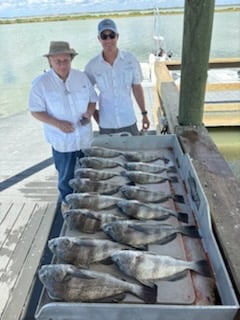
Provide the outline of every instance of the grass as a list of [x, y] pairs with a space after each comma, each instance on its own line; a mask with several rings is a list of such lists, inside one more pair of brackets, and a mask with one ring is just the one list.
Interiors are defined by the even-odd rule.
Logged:
[[[102, 12], [83, 14], [78, 13], [65, 15], [65, 14], [46, 16], [23, 17], [6, 19], [0, 19], [0, 24], [6, 24], [27, 23], [50, 22], [55, 21], [79, 20], [93, 19], [108, 17], [114, 18], [119, 17], [130, 17], [139, 16], [154, 15], [154, 10], [149, 10], [137, 11], [129, 11], [107, 12]], [[170, 14], [184, 14], [184, 8], [173, 8], [171, 9], [158, 9], [161, 15], [165, 14], [169, 15]], [[215, 12], [235, 12], [240, 11], [240, 6], [229, 7], [227, 6], [220, 6], [215, 8]]]

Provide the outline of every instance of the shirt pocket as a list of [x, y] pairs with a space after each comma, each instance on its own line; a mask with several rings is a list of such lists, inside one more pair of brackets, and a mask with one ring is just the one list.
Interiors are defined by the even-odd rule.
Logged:
[[95, 75], [95, 79], [97, 87], [100, 90], [98, 91], [103, 91], [107, 89], [108, 85], [107, 86], [107, 82], [108, 84], [106, 76], [103, 74], [98, 73], [96, 74]]
[[85, 112], [87, 109], [90, 98], [89, 95], [89, 89], [86, 87], [81, 87], [80, 89], [74, 92], [74, 96], [73, 98], [74, 104], [78, 111]]
[[49, 110], [47, 111], [51, 114], [57, 117], [62, 116], [64, 115], [65, 111], [64, 102], [64, 98], [60, 92], [53, 92], [48, 94], [48, 100], [47, 105]]

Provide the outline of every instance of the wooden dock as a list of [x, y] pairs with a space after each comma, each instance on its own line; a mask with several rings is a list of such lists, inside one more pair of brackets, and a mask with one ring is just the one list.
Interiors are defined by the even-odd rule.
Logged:
[[[0, 136], [2, 142], [0, 160], [1, 171], [0, 176], [0, 281], [0, 320], [33, 320], [37, 301], [41, 289], [37, 275], [38, 268], [41, 263], [50, 263], [51, 255], [49, 250], [45, 250], [49, 236], [57, 236], [62, 224], [62, 218], [58, 201], [57, 178], [56, 171], [51, 158], [51, 148], [45, 141], [43, 135], [42, 124], [31, 116], [27, 111], [4, 119], [0, 119]], [[144, 79], [144, 91], [151, 122], [150, 131], [155, 129], [154, 111], [152, 111], [154, 104], [154, 93], [153, 86], [149, 79]], [[142, 116], [136, 106], [136, 113], [138, 120], [138, 125], [140, 130]], [[97, 126], [94, 121], [94, 131], [98, 134]], [[32, 291], [38, 291], [32, 298]]]
[[[240, 66], [240, 58], [233, 58], [231, 59], [214, 59], [209, 61], [209, 72], [205, 98], [203, 122], [206, 127], [236, 127], [240, 126], [240, 74], [238, 73]], [[171, 82], [176, 74], [178, 77], [176, 84], [179, 92], [180, 89], [180, 73], [181, 65], [180, 61], [170, 61], [172, 60], [164, 62], [167, 67], [165, 71], [161, 70], [164, 74], [164, 79]], [[232, 79], [228, 81], [228, 76], [226, 73], [226, 80], [221, 72], [225, 68], [230, 68], [232, 72], [231, 73]]]
[[[0, 120], [1, 126], [0, 134], [2, 143], [0, 161], [1, 172], [0, 181], [0, 258], [1, 267], [0, 280], [0, 318], [3, 320], [12, 320], [23, 319], [28, 306], [29, 301], [36, 277], [36, 273], [40, 263], [49, 233], [52, 227], [56, 213], [58, 194], [56, 187], [56, 173], [51, 160], [50, 148], [44, 141], [40, 123], [33, 119], [28, 113], [24, 113]], [[29, 317], [29, 320], [34, 318]]]
[[[0, 230], [1, 238], [0, 255], [1, 259], [0, 290], [1, 297], [0, 302], [0, 320], [32, 320], [38, 298], [36, 292], [33, 300], [32, 295], [33, 291], [41, 292], [37, 272], [40, 264], [49, 262], [51, 258], [49, 251], [45, 250], [48, 238], [56, 236], [59, 231], [62, 220], [58, 199], [56, 172], [51, 159], [51, 149], [44, 140], [41, 123], [32, 118], [27, 112], [4, 119], [0, 119], [0, 133], [2, 144], [0, 163], [1, 170], [0, 177]], [[199, 141], [195, 140], [201, 133], [177, 129], [178, 133], [185, 149], [189, 151], [196, 167], [200, 174], [200, 178], [210, 202], [215, 230], [221, 247], [225, 256], [236, 287], [238, 289], [240, 276], [239, 267], [240, 263], [238, 255], [234, 255], [233, 248], [237, 246], [238, 240], [236, 226], [240, 222], [236, 212], [239, 208], [239, 202], [231, 192], [233, 185], [237, 195], [239, 184], [225, 167], [220, 156], [215, 148], [211, 158], [207, 153], [212, 146], [207, 135]], [[146, 75], [143, 83], [146, 102], [146, 107], [149, 112], [151, 123], [150, 129], [159, 133], [161, 128], [160, 117], [161, 113], [159, 95], [149, 78], [149, 71], [146, 66]], [[160, 84], [161, 97], [165, 107], [169, 105], [170, 131], [177, 123], [176, 114], [178, 92], [172, 80], [165, 78], [168, 74], [168, 70], [164, 66], [161, 70], [161, 78], [165, 82]], [[139, 128], [141, 125], [141, 114], [136, 107]], [[94, 123], [94, 129], [97, 135], [97, 127]], [[200, 157], [198, 150], [204, 150]], [[209, 159], [208, 164], [203, 160]], [[221, 202], [221, 208], [217, 207]], [[230, 215], [225, 214], [230, 211]]]
[[[165, 62], [155, 62], [156, 84], [159, 97], [160, 112], [164, 112], [168, 120], [169, 132], [177, 134], [184, 151], [189, 153], [207, 198], [209, 204], [214, 232], [233, 284], [237, 296], [240, 301], [240, 265], [239, 244], [240, 212], [240, 203], [239, 199], [240, 189], [240, 181], [235, 177], [214, 143], [210, 137], [205, 126], [196, 127], [180, 126], [177, 119], [178, 111], [179, 91], [172, 77]], [[240, 319], [240, 311], [235, 319]]]

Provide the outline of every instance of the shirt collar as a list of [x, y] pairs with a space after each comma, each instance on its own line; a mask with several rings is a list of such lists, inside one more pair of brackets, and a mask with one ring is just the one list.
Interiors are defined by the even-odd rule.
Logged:
[[[118, 50], [118, 54], [116, 58], [116, 62], [118, 59], [123, 59], [124, 57], [124, 52], [119, 49]], [[99, 56], [99, 58], [102, 62], [106, 62], [105, 61], [103, 57], [103, 50]]]
[[72, 70], [73, 69], [70, 69], [67, 79], [64, 81], [60, 78], [54, 70], [52, 67], [49, 71], [53, 76], [56, 80], [57, 78], [57, 81], [63, 82], [67, 82], [70, 77]]

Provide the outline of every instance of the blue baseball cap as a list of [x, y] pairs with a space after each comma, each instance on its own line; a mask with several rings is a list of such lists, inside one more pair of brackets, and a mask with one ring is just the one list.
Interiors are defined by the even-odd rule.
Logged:
[[110, 30], [116, 33], [118, 33], [116, 25], [114, 21], [110, 19], [105, 19], [101, 21], [98, 25], [98, 34], [100, 34], [104, 31], [106, 30]]

